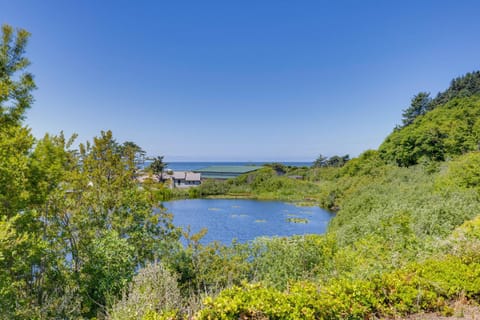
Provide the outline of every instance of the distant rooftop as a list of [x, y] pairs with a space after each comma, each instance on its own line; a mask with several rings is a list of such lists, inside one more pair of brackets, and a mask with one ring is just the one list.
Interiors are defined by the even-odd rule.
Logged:
[[194, 170], [195, 172], [204, 173], [208, 172], [215, 173], [232, 173], [241, 174], [257, 170], [263, 168], [263, 166], [257, 166], [251, 165], [253, 166], [211, 166], [204, 168]]
[[194, 170], [194, 172], [201, 173], [202, 178], [215, 179], [224, 179], [233, 178], [245, 173], [252, 172], [257, 170], [263, 168], [263, 166], [258, 166], [254, 165], [250, 166], [246, 165], [247, 166], [211, 166], [204, 168]]
[[188, 171], [172, 171], [168, 172], [168, 171], [163, 173], [162, 177], [165, 179], [183, 180], [188, 181], [200, 181], [201, 179], [201, 173], [196, 173]]

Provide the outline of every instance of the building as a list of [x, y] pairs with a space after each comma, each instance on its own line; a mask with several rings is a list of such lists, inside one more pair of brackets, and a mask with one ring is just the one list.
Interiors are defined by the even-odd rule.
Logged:
[[162, 174], [163, 180], [170, 182], [170, 186], [173, 188], [186, 188], [194, 186], [197, 186], [201, 184], [201, 173], [198, 173], [186, 171], [168, 171]]
[[240, 175], [258, 170], [264, 167], [260, 166], [256, 166], [252, 165], [252, 166], [247, 165], [245, 166], [212, 166], [200, 169], [194, 170], [195, 173], [201, 174], [201, 179], [215, 179], [222, 180], [236, 177]]

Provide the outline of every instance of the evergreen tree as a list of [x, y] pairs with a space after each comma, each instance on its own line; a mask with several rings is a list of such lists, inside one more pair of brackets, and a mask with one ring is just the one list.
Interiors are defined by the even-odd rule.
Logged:
[[419, 116], [423, 115], [431, 109], [431, 102], [430, 93], [424, 92], [420, 92], [412, 98], [410, 107], [404, 110], [402, 115], [403, 119], [402, 118], [403, 126], [407, 126], [413, 123], [414, 120]]
[[436, 97], [432, 100], [431, 107], [432, 109], [444, 104], [457, 97], [462, 98], [480, 94], [480, 71], [473, 71], [475, 72], [470, 72], [460, 77], [458, 77], [452, 80], [449, 87], [445, 91], [438, 93]]

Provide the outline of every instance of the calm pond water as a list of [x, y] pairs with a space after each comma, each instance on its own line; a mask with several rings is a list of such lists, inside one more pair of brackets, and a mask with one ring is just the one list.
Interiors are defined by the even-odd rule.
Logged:
[[[191, 200], [180, 200], [163, 202], [168, 212], [174, 215], [173, 221], [175, 225], [185, 227], [189, 225], [193, 234], [205, 227], [208, 228], [208, 232], [201, 242], [206, 243], [216, 240], [229, 245], [235, 238], [240, 242], [245, 242], [261, 236], [285, 236], [309, 234], [320, 234], [325, 233], [329, 220], [335, 215], [318, 207], [298, 207], [293, 204], [276, 201], [243, 200], [231, 199], [195, 199]], [[299, 219], [305, 223], [293, 223], [291, 219]]]

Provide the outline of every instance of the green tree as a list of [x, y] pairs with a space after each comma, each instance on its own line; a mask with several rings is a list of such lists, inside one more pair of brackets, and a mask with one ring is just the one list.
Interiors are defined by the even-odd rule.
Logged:
[[412, 98], [411, 103], [409, 107], [403, 111], [402, 118], [403, 126], [407, 126], [413, 123], [414, 120], [419, 116], [423, 115], [431, 109], [431, 104], [432, 100], [430, 97], [430, 93], [424, 92], [420, 92]]
[[45, 243], [39, 235], [40, 225], [37, 219], [37, 213], [31, 208], [30, 203], [33, 194], [30, 187], [29, 152], [33, 145], [34, 140], [28, 128], [21, 125], [26, 111], [31, 105], [33, 101], [32, 90], [36, 88], [32, 75], [26, 71], [29, 61], [24, 55], [29, 33], [22, 29], [16, 31], [8, 25], [3, 25], [1, 29], [2, 34], [0, 40], [0, 313], [4, 318], [28, 317], [36, 313], [38, 292], [37, 287], [40, 260], [45, 253]]
[[345, 165], [350, 159], [349, 155], [339, 156], [336, 155], [331, 157], [326, 161], [326, 166], [329, 167], [341, 167]]
[[38, 233], [48, 248], [48, 255], [44, 255], [38, 265], [40, 272], [36, 277], [41, 280], [38, 289], [43, 297], [37, 304], [45, 311], [50, 306], [50, 317], [61, 317], [104, 316], [108, 303], [118, 298], [122, 290], [128, 283], [136, 269], [164, 256], [177, 247], [178, 231], [172, 224], [172, 217], [158, 207], [155, 197], [151, 197], [147, 189], [139, 187], [135, 178], [134, 153], [125, 151], [115, 140], [111, 132], [103, 132], [90, 143], [80, 144], [79, 150], [71, 150], [73, 138], [66, 140], [62, 134], [58, 136], [47, 135], [39, 141], [30, 157], [31, 175], [31, 190], [36, 192], [31, 202], [39, 216]]
[[401, 166], [408, 166], [415, 165], [422, 159], [437, 161], [442, 161], [454, 156], [478, 149], [480, 138], [480, 100], [478, 96], [473, 96], [466, 98], [457, 98], [440, 107], [438, 107], [419, 118], [410, 125], [395, 131], [388, 136], [379, 148], [380, 155], [384, 160], [393, 162]]
[[78, 318], [84, 316], [102, 316], [109, 300], [118, 296], [137, 268], [162, 257], [178, 245], [178, 231], [172, 224], [172, 217], [159, 209], [155, 199], [145, 189], [139, 188], [135, 179], [136, 165], [143, 152], [135, 143], [117, 144], [110, 131], [103, 132], [90, 143], [81, 144], [78, 151], [71, 149], [75, 137], [67, 139], [61, 134], [57, 136], [47, 135], [36, 143], [29, 130], [21, 124], [25, 113], [33, 101], [32, 91], [35, 87], [32, 75], [25, 71], [30, 62], [23, 56], [29, 33], [24, 30], [15, 31], [10, 26], [3, 26], [0, 48], [0, 316], [11, 319], [52, 318]]
[[333, 156], [329, 158], [328, 158], [321, 155], [313, 162], [313, 167], [341, 167], [345, 165], [350, 159], [349, 155], [340, 156], [336, 155]]
[[473, 71], [465, 74], [452, 80], [449, 87], [445, 91], [438, 93], [436, 97], [431, 101], [431, 107], [432, 109], [447, 103], [455, 98], [463, 98], [472, 96], [480, 94], [480, 71]]
[[120, 151], [124, 157], [128, 158], [132, 158], [133, 157], [136, 168], [137, 167], [144, 164], [146, 152], [138, 145], [134, 142], [130, 141], [125, 141], [120, 147]]
[[33, 76], [25, 70], [30, 63], [24, 54], [29, 35], [27, 31], [20, 29], [15, 32], [11, 26], [3, 25], [0, 43], [0, 213], [12, 216], [25, 206], [29, 195], [26, 189], [28, 169], [28, 153], [34, 142], [29, 129], [21, 126], [26, 110], [30, 107], [33, 100], [32, 92], [35, 88]]
[[111, 305], [120, 295], [120, 294], [130, 281], [134, 274], [135, 269], [134, 250], [133, 246], [128, 243], [128, 240], [120, 238], [116, 231], [111, 230], [104, 232], [99, 232], [99, 237], [89, 243], [88, 252], [88, 256], [84, 257], [84, 262], [82, 266], [81, 275], [82, 286], [81, 291], [88, 298], [84, 303], [91, 311], [90, 316], [95, 316], [94, 312], [100, 305], [104, 314], [107, 305]]
[[30, 108], [33, 101], [32, 90], [36, 88], [32, 75], [26, 69], [30, 63], [28, 59], [24, 55], [26, 46], [28, 41], [29, 34], [25, 29], [20, 29], [15, 32], [11, 26], [7, 25], [2, 25], [2, 35], [0, 41], [0, 127], [4, 127], [8, 125], [20, 125], [25, 115], [25, 111]]
[[326, 162], [328, 158], [320, 154], [314, 162], [313, 165], [313, 167], [322, 167], [326, 166]]
[[157, 156], [153, 161], [150, 166], [150, 170], [151, 169], [153, 174], [157, 177], [158, 181], [163, 181], [163, 173], [167, 165], [163, 160], [164, 158], [164, 156]]

